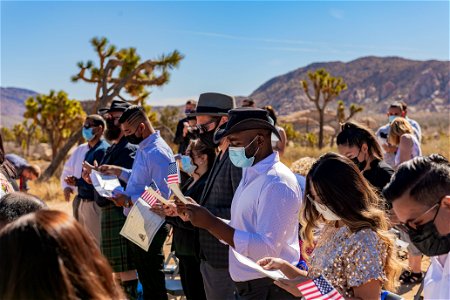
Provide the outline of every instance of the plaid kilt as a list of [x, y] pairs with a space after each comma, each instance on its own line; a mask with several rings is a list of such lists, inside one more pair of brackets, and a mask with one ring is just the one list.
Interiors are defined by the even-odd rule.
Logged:
[[107, 259], [111, 266], [114, 272], [122, 272], [136, 269], [135, 268], [132, 258], [131, 252], [129, 248], [129, 242], [119, 234], [125, 222], [126, 218], [123, 214], [123, 208], [115, 206], [114, 204], [108, 204], [107, 206], [101, 207], [102, 211], [101, 218], [101, 250], [103, 254]]

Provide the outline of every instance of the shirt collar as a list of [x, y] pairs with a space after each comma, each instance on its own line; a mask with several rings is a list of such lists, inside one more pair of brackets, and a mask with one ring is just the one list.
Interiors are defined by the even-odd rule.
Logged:
[[250, 167], [246, 168], [244, 168], [244, 173], [248, 173], [249, 175], [253, 174], [257, 175], [265, 173], [276, 163], [280, 161], [279, 159], [279, 155], [277, 151], [274, 151], [274, 152], [265, 158], [254, 165]]
[[88, 143], [88, 148], [91, 150], [95, 149], [102, 144], [104, 140], [102, 139], [101, 139], [93, 146], [91, 147]]
[[151, 144], [152, 143], [154, 143], [156, 139], [160, 137], [160, 131], [158, 130], [154, 133], [150, 135], [142, 141], [139, 145], [140, 148], [143, 148]]

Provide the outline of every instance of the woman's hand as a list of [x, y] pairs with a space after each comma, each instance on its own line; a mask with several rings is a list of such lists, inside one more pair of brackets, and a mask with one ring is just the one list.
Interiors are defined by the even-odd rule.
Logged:
[[153, 212], [163, 218], [165, 218], [166, 215], [164, 211], [163, 205], [159, 202], [154, 204], [153, 204], [150, 209]]
[[267, 257], [260, 260], [256, 262], [262, 267], [267, 270], [280, 270], [285, 265], [283, 264], [288, 263], [282, 259], [278, 258], [271, 257]]
[[176, 207], [175, 203], [171, 202], [167, 204], [163, 204], [163, 209], [166, 216], [173, 217], [177, 217], [178, 215], [177, 211], [177, 207]]
[[97, 170], [98, 168], [98, 164], [96, 160], [95, 160], [93, 165], [92, 165], [86, 161], [83, 161], [82, 166], [83, 168], [87, 173], [89, 175], [91, 174], [92, 170]]
[[300, 284], [310, 279], [301, 276], [293, 279], [280, 279], [274, 282], [274, 284], [281, 288], [285, 290], [296, 297], [300, 297], [303, 295], [302, 294], [297, 287]]
[[286, 277], [290, 279], [294, 279], [300, 276], [302, 277], [306, 277], [307, 276], [307, 272], [303, 270], [301, 270], [295, 266], [290, 264], [290, 263], [280, 258], [268, 257], [267, 257], [257, 261], [257, 262], [260, 266], [267, 270], [280, 270]]

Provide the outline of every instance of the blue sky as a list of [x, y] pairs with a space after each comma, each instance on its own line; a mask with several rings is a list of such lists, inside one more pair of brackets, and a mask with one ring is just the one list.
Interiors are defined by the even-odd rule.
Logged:
[[20, 87], [46, 93], [51, 89], [68, 91], [70, 97], [81, 100], [94, 98], [95, 87], [84, 82], [72, 83], [69, 78], [77, 72], [76, 62], [97, 59], [88, 41], [95, 36], [105, 36], [118, 47], [135, 47], [143, 59], [153, 58], [176, 49], [183, 53], [186, 57], [172, 74], [170, 83], [162, 88], [155, 88], [148, 102], [154, 105], [179, 104], [190, 98], [196, 98], [201, 92], [216, 91], [236, 95], [247, 95], [271, 78], [315, 62], [330, 61], [350, 61], [363, 56], [397, 56], [420, 60], [449, 60], [449, 2], [413, 1], [365, 1], [231, 2], [143, 2], [119, 1], [107, 2], [55, 1], [51, 2], [35, 1], [1, 1], [1, 87]]

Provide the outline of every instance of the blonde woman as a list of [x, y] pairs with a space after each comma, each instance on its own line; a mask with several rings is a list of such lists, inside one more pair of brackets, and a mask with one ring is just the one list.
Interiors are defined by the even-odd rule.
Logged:
[[303, 271], [278, 258], [264, 258], [258, 263], [267, 269], [280, 269], [290, 280], [275, 281], [277, 285], [298, 297], [303, 296], [297, 288], [298, 284], [322, 275], [346, 298], [375, 299], [380, 299], [382, 285], [387, 290], [395, 290], [397, 284], [396, 280], [400, 271], [400, 264], [396, 257], [394, 239], [388, 232], [388, 223], [384, 210], [380, 208], [381, 200], [368, 183], [351, 160], [338, 154], [330, 153], [321, 157], [312, 167], [307, 176], [307, 181], [301, 216], [302, 227], [301, 232], [302, 239], [306, 247], [312, 247], [315, 242], [313, 233], [318, 227], [323, 226], [313, 252], [309, 260], [309, 272]]
[[403, 162], [407, 161], [417, 156], [422, 156], [420, 144], [415, 135], [414, 136], [414, 131], [407, 119], [400, 117], [394, 119], [390, 126], [388, 138], [388, 142], [392, 145], [398, 147], [395, 157], [395, 167], [396, 167]]
[[[400, 164], [413, 158], [422, 155], [419, 141], [415, 135], [414, 130], [407, 119], [401, 117], [397, 117], [393, 121], [390, 126], [388, 138], [389, 143], [398, 147], [395, 157], [395, 168], [397, 169]], [[408, 235], [403, 230], [399, 230], [400, 235], [400, 239], [408, 243], [408, 269], [403, 272], [400, 277], [400, 282], [406, 284], [415, 284], [420, 283], [423, 279], [424, 275], [422, 272], [422, 254], [414, 245], [410, 240]]]

